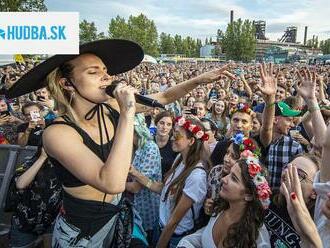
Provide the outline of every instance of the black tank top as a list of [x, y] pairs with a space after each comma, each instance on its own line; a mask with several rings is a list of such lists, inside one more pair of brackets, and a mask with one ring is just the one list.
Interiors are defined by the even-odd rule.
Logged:
[[[82, 138], [84, 144], [104, 162], [105, 162], [110, 152], [113, 142], [113, 138], [107, 143], [102, 145], [98, 145], [84, 130], [71, 121], [65, 114], [62, 118], [66, 121], [56, 121], [52, 122], [49, 126], [58, 124], [62, 124], [70, 126], [75, 129]], [[53, 157], [49, 156], [50, 161], [54, 164], [59, 179], [62, 183], [63, 186], [68, 187], [75, 187], [87, 185], [82, 182], [77, 178], [69, 171], [59, 162]], [[117, 126], [119, 118], [119, 114], [116, 110], [112, 109], [112, 110], [109, 116], [108, 116], [113, 125], [115, 130]]]

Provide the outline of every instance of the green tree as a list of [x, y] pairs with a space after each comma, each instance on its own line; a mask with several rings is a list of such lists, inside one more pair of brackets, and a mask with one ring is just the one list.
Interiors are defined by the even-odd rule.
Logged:
[[314, 38], [316, 39], [311, 39], [307, 40], [307, 44], [306, 45], [311, 48], [318, 48], [319, 46], [318, 37]]
[[240, 61], [248, 62], [255, 58], [256, 43], [255, 32], [255, 28], [251, 21], [247, 20], [243, 22], [240, 18], [238, 20], [228, 24], [227, 29], [222, 41], [222, 45], [225, 51], [227, 59], [239, 60]]
[[16, 12], [14, 11], [23, 12], [30, 12], [34, 11], [36, 12], [38, 11], [43, 12], [47, 11], [47, 8], [44, 2], [44, 0], [1, 0], [0, 3], [0, 11], [5, 12]]
[[158, 47], [158, 36], [157, 29], [155, 25], [154, 21], [148, 19], [145, 15], [141, 14], [138, 16], [130, 16], [128, 20], [129, 36], [130, 40], [134, 41], [141, 45], [145, 53], [153, 56], [157, 56], [159, 54]]
[[126, 39], [131, 40], [139, 44], [143, 49], [145, 53], [155, 56], [159, 55], [158, 48], [158, 35], [156, 27], [153, 21], [148, 19], [145, 15], [141, 14], [138, 16], [133, 16], [131, 15], [127, 21], [123, 18], [119, 16], [111, 19], [109, 26], [108, 32], [110, 38]]
[[181, 35], [176, 34], [174, 37], [173, 42], [174, 42], [175, 50], [177, 54], [181, 54], [185, 53], [183, 51], [183, 41]]
[[125, 20], [125, 19], [117, 15], [117, 17], [116, 18], [112, 18], [110, 23], [109, 26], [108, 33], [110, 38], [123, 39], [130, 39], [129, 29], [128, 25]]
[[159, 43], [160, 53], [165, 54], [171, 54], [176, 53], [176, 47], [174, 42], [174, 38], [169, 35], [171, 34], [167, 34], [163, 32], [160, 35], [159, 39]]
[[202, 46], [202, 41], [199, 39], [197, 39], [196, 42], [196, 46], [195, 53], [194, 57], [200, 57], [200, 49]]
[[324, 55], [325, 54], [330, 54], [330, 39], [325, 40], [320, 42], [320, 47]]
[[79, 35], [80, 41], [81, 44], [92, 41], [97, 40], [98, 36], [97, 31], [97, 29], [94, 22], [88, 22], [87, 20], [83, 20], [79, 25], [80, 31]]

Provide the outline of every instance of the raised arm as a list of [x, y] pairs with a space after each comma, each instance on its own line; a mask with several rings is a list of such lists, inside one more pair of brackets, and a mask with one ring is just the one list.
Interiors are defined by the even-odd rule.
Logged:
[[262, 82], [262, 86], [258, 85], [258, 87], [262, 94], [265, 102], [265, 106], [263, 111], [262, 120], [262, 125], [260, 131], [260, 139], [263, 146], [266, 147], [270, 144], [272, 140], [273, 130], [273, 121], [275, 114], [275, 96], [277, 88], [277, 83], [275, 78], [273, 74], [273, 66], [270, 62], [267, 67], [265, 63], [264, 63], [260, 65], [260, 74]]
[[323, 145], [322, 160], [322, 162], [320, 170], [320, 181], [324, 183], [330, 181], [330, 167], [329, 163], [330, 159], [330, 124], [329, 124], [325, 134]]
[[288, 212], [293, 224], [295, 229], [298, 233], [302, 241], [301, 247], [322, 248], [322, 242], [314, 222], [310, 215], [305, 203], [303, 197], [300, 180], [298, 175], [297, 168], [291, 165], [289, 165], [287, 170], [285, 170], [285, 182], [282, 183], [281, 187], [283, 192], [286, 199], [286, 203]]
[[240, 77], [242, 81], [244, 84], [244, 88], [249, 98], [251, 98], [253, 94], [251, 88], [246, 80], [243, 73], [242, 75], [241, 73]]
[[325, 123], [319, 107], [318, 102], [315, 95], [316, 83], [316, 76], [315, 72], [311, 72], [308, 70], [304, 70], [301, 75], [298, 71], [298, 76], [301, 83], [300, 87], [297, 88], [299, 94], [304, 100], [307, 106], [311, 116], [314, 137], [315, 141], [315, 145], [318, 147], [322, 147], [323, 141], [324, 136], [326, 131], [326, 125]]
[[204, 73], [196, 77], [183, 82], [178, 84], [173, 87], [170, 88], [164, 92], [157, 93], [152, 95], [150, 95], [150, 97], [165, 105], [175, 101], [184, 96], [198, 86], [202, 84], [205, 84], [216, 81], [220, 78], [221, 75], [225, 75], [229, 77], [234, 78], [234, 75], [233, 75], [226, 70], [229, 68], [230, 64], [227, 64], [220, 68], [207, 72]]

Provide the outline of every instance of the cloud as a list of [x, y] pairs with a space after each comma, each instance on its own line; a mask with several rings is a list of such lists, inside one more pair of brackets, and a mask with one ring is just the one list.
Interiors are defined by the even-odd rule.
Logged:
[[45, 0], [49, 11], [79, 11], [82, 19], [95, 22], [99, 31], [107, 32], [108, 24], [111, 19], [119, 15], [127, 19], [131, 15], [145, 14], [148, 18], [154, 20], [159, 33], [163, 32], [185, 36], [189, 35], [195, 38], [199, 38], [204, 39], [211, 36], [216, 36], [217, 29], [225, 30], [229, 20], [230, 10], [234, 10], [234, 19], [238, 18], [254, 20], [266, 20], [266, 37], [277, 40], [281, 37], [288, 26], [297, 26], [298, 30], [297, 37], [298, 41], [302, 42], [304, 34], [304, 26], [308, 26], [308, 39], [315, 35], [319, 35], [319, 39], [329, 38], [329, 25], [330, 21], [328, 0], [303, 0], [299, 1], [291, 0], [279, 0], [275, 1], [263, 0], [245, 1], [247, 0], [191, 0], [187, 1], [171, 0], [162, 1], [150, 0], [112, 0], [76, 1], [61, 0], [55, 1]]

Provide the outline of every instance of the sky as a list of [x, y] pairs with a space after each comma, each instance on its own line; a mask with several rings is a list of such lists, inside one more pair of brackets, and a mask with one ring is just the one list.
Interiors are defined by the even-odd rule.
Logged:
[[330, 0], [278, 0], [274, 1], [266, 0], [160, 0], [70, 0], [44, 0], [49, 11], [79, 11], [81, 21], [85, 19], [90, 22], [95, 22], [98, 31], [107, 33], [109, 21], [118, 15], [126, 19], [131, 15], [135, 16], [142, 13], [155, 22], [158, 33], [164, 32], [173, 35], [178, 34], [184, 37], [189, 36], [202, 39], [203, 42], [206, 37], [213, 37], [214, 41], [218, 29], [225, 31], [230, 18], [230, 10], [234, 10], [234, 19], [262, 20], [266, 21], [266, 37], [272, 40], [278, 40], [284, 33], [286, 27], [295, 26], [298, 28], [297, 35], [297, 42], [303, 42], [304, 32], [304, 27], [308, 25], [308, 34], [307, 39], [311, 39], [313, 35], [318, 36], [319, 40], [330, 39]]

